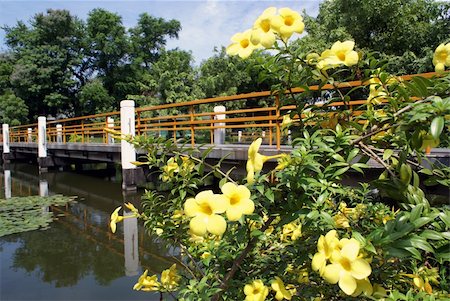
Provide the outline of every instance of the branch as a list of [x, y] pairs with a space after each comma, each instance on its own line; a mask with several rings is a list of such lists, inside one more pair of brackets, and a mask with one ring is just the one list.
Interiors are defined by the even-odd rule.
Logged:
[[[254, 237], [247, 245], [246, 247], [241, 253], [238, 258], [234, 261], [232, 266], [230, 270], [226, 276], [224, 278], [222, 283], [220, 287], [221, 290], [213, 296], [212, 301], [218, 301], [220, 296], [220, 293], [228, 287], [228, 283], [237, 271], [245, 258], [255, 245], [258, 239], [257, 237]], [[270, 225], [275, 218], [274, 216], [270, 216], [261, 229], [263, 233]]]
[[[393, 124], [386, 127], [381, 128], [379, 127], [384, 125], [389, 121], [385, 121], [385, 122], [373, 126], [370, 132], [362, 136], [355, 140], [350, 143], [350, 147], [352, 145], [358, 144], [363, 140], [378, 133], [389, 129], [393, 127], [398, 125], [398, 122], [397, 124]], [[422, 99], [422, 100], [417, 101], [403, 108], [396, 112], [393, 116], [395, 118], [404, 113], [410, 110], [416, 105], [422, 103], [426, 101], [426, 99]]]
[[361, 147], [363, 152], [367, 154], [382, 165], [394, 179], [395, 175], [392, 171], [391, 171], [389, 166], [375, 153], [368, 147], [363, 143], [362, 142], [358, 142]]
[[[179, 243], [179, 244], [181, 248], [189, 258], [192, 262], [196, 269], [201, 275], [202, 277], [206, 276], [198, 265], [196, 261], [187, 249], [182, 243]], [[193, 276], [196, 280], [197, 278], [190, 268], [183, 263], [179, 260], [177, 258], [177, 261], [181, 263]]]

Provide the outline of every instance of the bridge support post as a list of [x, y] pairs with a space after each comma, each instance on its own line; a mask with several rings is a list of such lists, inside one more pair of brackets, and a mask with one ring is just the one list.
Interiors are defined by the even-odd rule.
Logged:
[[[132, 162], [136, 161], [136, 153], [135, 149], [133, 145], [124, 140], [121, 140], [121, 154], [122, 176], [122, 190], [137, 190], [137, 184], [142, 182], [143, 172], [141, 168], [137, 168]], [[120, 104], [120, 114], [121, 134], [128, 136], [135, 136], [135, 106], [134, 101], [130, 100], [123, 100]]]
[[[225, 128], [215, 128], [214, 131], [214, 144], [224, 144], [225, 142]], [[226, 112], [226, 110], [225, 106], [216, 106], [215, 105], [214, 110], [215, 113], [219, 113]], [[226, 118], [226, 114], [218, 114], [214, 116], [216, 120], [222, 120]], [[215, 123], [215, 127], [225, 126], [225, 123]]]
[[46, 124], [46, 117], [42, 116], [41, 116], [39, 117], [38, 118], [38, 157], [39, 171], [40, 173], [49, 171], [48, 170], [49, 165], [49, 159], [47, 156], [47, 145]]
[[57, 136], [56, 137], [56, 142], [59, 143], [63, 143], [62, 130], [62, 124], [57, 124], [56, 127]]
[[[113, 129], [114, 127], [114, 119], [110, 117], [107, 117], [107, 128], [109, 129]], [[107, 136], [107, 144], [113, 144], [115, 142], [113, 137], [112, 134], [108, 133]]]
[[11, 160], [10, 153], [10, 144], [9, 125], [7, 124], [2, 124], [3, 145], [3, 153], [2, 155], [3, 163], [10, 163], [10, 158]]
[[32, 139], [32, 128], [27, 128], [27, 142], [29, 143], [33, 142]]

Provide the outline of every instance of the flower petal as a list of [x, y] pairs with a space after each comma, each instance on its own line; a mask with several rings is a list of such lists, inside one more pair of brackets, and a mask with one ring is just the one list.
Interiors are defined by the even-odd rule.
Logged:
[[313, 256], [312, 263], [312, 269], [315, 271], [322, 271], [326, 264], [326, 259], [324, 254], [318, 252]]
[[341, 255], [347, 258], [351, 261], [357, 260], [356, 259], [359, 253], [360, 247], [360, 245], [358, 241], [353, 238], [352, 238], [342, 247], [341, 254]]
[[186, 215], [186, 216], [191, 217], [196, 216], [197, 214], [200, 209], [195, 199], [194, 198], [191, 198], [187, 199], [184, 205], [184, 211]]
[[225, 232], [226, 228], [227, 225], [225, 220], [222, 216], [218, 215], [213, 215], [209, 217], [208, 216], [207, 228], [208, 232], [219, 236], [223, 234]]
[[351, 263], [351, 274], [354, 278], [359, 279], [363, 279], [367, 277], [371, 274], [371, 269], [370, 265], [366, 260], [362, 259], [357, 259]]
[[356, 280], [348, 273], [342, 273], [342, 274], [339, 280], [339, 287], [343, 290], [345, 294], [350, 295], [352, 295], [355, 291], [357, 287]]
[[334, 284], [338, 282], [340, 278], [340, 274], [342, 270], [341, 266], [338, 264], [329, 264], [328, 266], [327, 264], [323, 270], [323, 272], [322, 277], [328, 282], [332, 284]]
[[198, 236], [202, 236], [206, 234], [207, 228], [207, 222], [206, 224], [207, 218], [204, 217], [206, 216], [195, 216], [190, 222], [190, 229], [192, 233]]

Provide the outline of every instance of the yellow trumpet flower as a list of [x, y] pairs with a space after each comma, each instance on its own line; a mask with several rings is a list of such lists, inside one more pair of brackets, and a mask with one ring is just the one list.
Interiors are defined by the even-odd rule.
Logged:
[[250, 284], [246, 284], [244, 287], [244, 292], [246, 296], [245, 301], [264, 301], [268, 295], [269, 291], [268, 287], [263, 284], [262, 280], [257, 279], [259, 280], [255, 280]]
[[240, 219], [242, 215], [247, 215], [253, 213], [255, 207], [254, 203], [250, 198], [251, 194], [249, 189], [243, 185], [237, 185], [230, 182], [226, 182], [221, 188], [223, 195], [229, 204], [226, 213], [227, 216], [230, 221], [236, 221]]
[[260, 172], [262, 169], [264, 163], [268, 160], [276, 158], [279, 158], [283, 156], [282, 154], [270, 156], [266, 156], [258, 153], [260, 147], [262, 143], [262, 138], [259, 138], [253, 141], [248, 150], [248, 160], [246, 165], [247, 175], [247, 182], [250, 184], [254, 183], [254, 177], [255, 173]]

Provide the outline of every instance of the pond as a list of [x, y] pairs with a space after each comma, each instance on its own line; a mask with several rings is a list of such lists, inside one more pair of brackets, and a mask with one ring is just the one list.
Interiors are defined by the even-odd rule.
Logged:
[[60, 194], [79, 197], [77, 203], [61, 207], [42, 208], [53, 211], [57, 218], [47, 230], [39, 230], [0, 237], [0, 300], [159, 300], [159, 294], [131, 290], [144, 269], [148, 269], [150, 274], [158, 273], [172, 264], [177, 252], [154, 238], [147, 236], [136, 219], [130, 218], [119, 224], [117, 231], [114, 235], [109, 230], [109, 216], [114, 209], [127, 201], [139, 205], [140, 194], [122, 194], [120, 179], [113, 174], [98, 170], [91, 174], [83, 174], [72, 172], [54, 171], [39, 176], [37, 166], [22, 164], [10, 165], [10, 170], [1, 170], [1, 188], [0, 198], [8, 198], [12, 196], [49, 195]]

